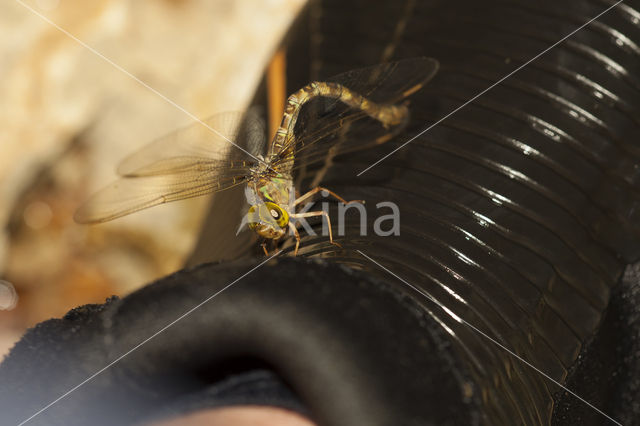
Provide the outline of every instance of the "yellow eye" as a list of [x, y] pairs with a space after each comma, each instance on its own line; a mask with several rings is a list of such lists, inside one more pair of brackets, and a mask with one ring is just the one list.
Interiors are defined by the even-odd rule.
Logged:
[[254, 205], [249, 208], [248, 215], [249, 218], [248, 223], [250, 228], [255, 229], [258, 224], [273, 224], [274, 221], [280, 228], [284, 228], [288, 225], [289, 217], [286, 211], [276, 204], [271, 202], [265, 202], [265, 204], [260, 206]]
[[281, 228], [286, 227], [289, 221], [288, 214], [281, 207], [274, 203], [266, 202], [266, 206], [271, 216]]

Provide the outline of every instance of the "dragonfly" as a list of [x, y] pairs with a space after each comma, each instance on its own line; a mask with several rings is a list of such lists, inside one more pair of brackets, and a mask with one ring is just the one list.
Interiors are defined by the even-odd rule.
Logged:
[[298, 207], [321, 191], [346, 204], [346, 200], [327, 188], [316, 186], [299, 197], [294, 186], [294, 175], [300, 171], [339, 155], [385, 143], [399, 133], [408, 122], [409, 114], [407, 98], [417, 92], [437, 73], [439, 62], [432, 58], [421, 57], [401, 60], [349, 71], [334, 77], [312, 82], [290, 95], [286, 101], [282, 121], [272, 140], [267, 143], [263, 124], [256, 114], [238, 113], [222, 113], [159, 138], [123, 160], [117, 170], [120, 178], [95, 194], [77, 210], [74, 219], [79, 223], [99, 223], [109, 221], [160, 204], [218, 192], [243, 185], [249, 208], [242, 221], [266, 241], [279, 242], [290, 231], [296, 238], [294, 257], [298, 252], [301, 239], [295, 223], [298, 219], [321, 216], [327, 220], [330, 243], [340, 246], [333, 239], [329, 214], [325, 211], [297, 212]]

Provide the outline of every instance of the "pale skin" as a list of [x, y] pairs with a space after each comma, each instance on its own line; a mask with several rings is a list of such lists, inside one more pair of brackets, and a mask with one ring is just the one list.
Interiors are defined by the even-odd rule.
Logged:
[[317, 426], [315, 423], [295, 412], [276, 407], [264, 406], [236, 406], [204, 410], [167, 420], [149, 424], [146, 426]]

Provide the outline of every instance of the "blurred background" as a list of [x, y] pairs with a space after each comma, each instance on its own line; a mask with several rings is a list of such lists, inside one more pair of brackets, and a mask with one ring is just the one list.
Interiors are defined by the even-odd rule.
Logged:
[[[305, 0], [158, 0], [139, 2], [132, 0], [23, 0], [2, 2], [0, 9], [0, 359], [28, 327], [47, 319], [61, 316], [71, 308], [88, 303], [101, 303], [112, 294], [124, 295], [152, 280], [180, 268], [192, 249], [209, 200], [205, 197], [161, 206], [108, 223], [88, 226], [73, 223], [73, 212], [91, 193], [113, 181], [118, 162], [134, 150], [175, 129], [194, 121], [185, 113], [73, 39], [71, 34], [199, 118], [204, 118], [222, 111], [243, 110], [248, 104], [263, 73], [286, 30], [303, 5]], [[71, 35], [59, 31], [47, 18]]]

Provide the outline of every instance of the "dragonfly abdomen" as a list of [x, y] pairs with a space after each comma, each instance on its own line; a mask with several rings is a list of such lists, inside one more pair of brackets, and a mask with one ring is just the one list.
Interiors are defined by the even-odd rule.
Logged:
[[351, 107], [362, 111], [386, 127], [396, 126], [403, 123], [408, 116], [408, 110], [405, 105], [381, 104], [376, 103], [340, 84], [331, 82], [312, 82], [288, 97], [280, 128], [277, 131], [271, 149], [272, 153], [280, 151], [288, 138], [292, 135], [301, 107], [306, 103], [316, 97], [324, 97], [338, 100]]

